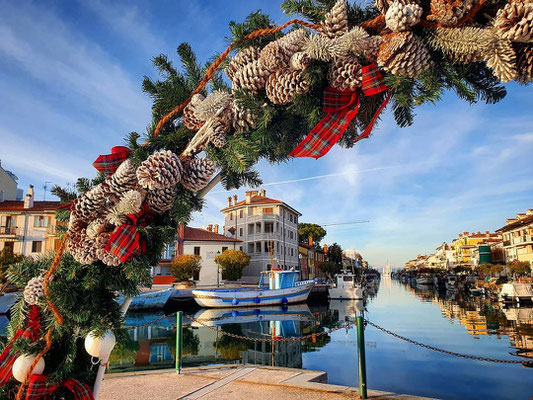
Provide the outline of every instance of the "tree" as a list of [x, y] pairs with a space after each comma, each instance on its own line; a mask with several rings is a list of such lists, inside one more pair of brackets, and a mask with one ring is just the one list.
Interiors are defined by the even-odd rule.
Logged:
[[0, 253], [0, 283], [6, 283], [6, 271], [9, 266], [24, 260], [25, 257], [22, 255], [13, 253], [5, 246]]
[[318, 224], [310, 223], [299, 223], [298, 228], [299, 242], [304, 244], [308, 243], [309, 237], [311, 236], [313, 240], [314, 245], [318, 245], [321, 240], [325, 237], [327, 233], [325, 229]]
[[173, 276], [180, 282], [188, 281], [193, 278], [196, 274], [200, 272], [202, 266], [201, 263], [202, 258], [198, 255], [185, 254], [181, 254], [173, 259], [171, 264], [170, 271]]
[[244, 270], [248, 265], [251, 258], [250, 256], [243, 252], [238, 250], [230, 250], [225, 251], [221, 254], [215, 257], [214, 261], [219, 265], [222, 271], [222, 277], [226, 280], [235, 281], [241, 278]]
[[531, 273], [531, 266], [529, 262], [525, 261], [523, 261], [513, 260], [513, 261], [506, 263], [509, 268], [510, 272], [514, 274], [519, 276], [526, 275]]
[[327, 252], [327, 257], [329, 261], [331, 261], [337, 265], [342, 267], [342, 259], [343, 255], [341, 246], [337, 243], [333, 243], [332, 245], [328, 247]]
[[341, 270], [341, 266], [331, 261], [325, 261], [319, 264], [319, 269], [333, 281], [333, 279], [334, 275], [339, 273]]

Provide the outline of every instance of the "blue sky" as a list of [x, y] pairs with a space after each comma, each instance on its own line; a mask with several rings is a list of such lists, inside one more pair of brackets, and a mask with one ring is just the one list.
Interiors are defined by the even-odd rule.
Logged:
[[[190, 42], [202, 61], [225, 48], [228, 22], [232, 20], [240, 21], [251, 12], [261, 9], [280, 24], [289, 19], [279, 11], [279, 1], [264, 0], [123, 2], [83, 1], [12, 2], [0, 0], [0, 157], [3, 167], [19, 175], [19, 186], [26, 190], [30, 182], [36, 186], [38, 200], [42, 199], [44, 181], [65, 185], [80, 176], [94, 176], [91, 164], [98, 155], [106, 153], [131, 131], [142, 132], [150, 119], [150, 100], [140, 91], [143, 75], [155, 76], [150, 58], [162, 52], [175, 60], [175, 48], [183, 41]], [[503, 225], [506, 218], [533, 206], [533, 112], [532, 87], [509, 84], [507, 97], [497, 105], [469, 105], [448, 93], [439, 104], [420, 107], [414, 126], [403, 129], [397, 128], [388, 110], [371, 138], [348, 150], [336, 147], [320, 160], [296, 159], [281, 165], [258, 164], [268, 196], [284, 200], [303, 214], [301, 221], [324, 223], [365, 220], [370, 223], [328, 227], [327, 243], [338, 242], [345, 248], [355, 248], [374, 265], [390, 263], [400, 265], [417, 254], [432, 252], [436, 246], [463, 231], [493, 230]], [[205, 210], [196, 215], [192, 225], [224, 224], [220, 212], [229, 194], [218, 186], [208, 195]], [[235, 192], [243, 199], [245, 189]]]

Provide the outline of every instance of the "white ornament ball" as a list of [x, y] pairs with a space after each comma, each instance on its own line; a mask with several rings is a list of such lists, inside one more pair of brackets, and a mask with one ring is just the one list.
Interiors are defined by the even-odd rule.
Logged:
[[[26, 376], [28, 370], [35, 359], [36, 355], [20, 355], [15, 361], [12, 368], [13, 377], [18, 381], [23, 382]], [[32, 374], [42, 374], [45, 368], [45, 362], [43, 358], [41, 358], [36, 365], [33, 370]]]
[[103, 358], [109, 356], [115, 345], [116, 339], [114, 333], [110, 330], [108, 330], [103, 337], [96, 336], [94, 331], [90, 332], [85, 339], [85, 348], [88, 354], [94, 357], [102, 359]]

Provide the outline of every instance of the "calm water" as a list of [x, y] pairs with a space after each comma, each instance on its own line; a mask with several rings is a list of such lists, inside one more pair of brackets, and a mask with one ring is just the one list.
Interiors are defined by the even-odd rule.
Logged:
[[[210, 326], [209, 329], [185, 317], [183, 366], [229, 363], [248, 363], [310, 369], [326, 371], [330, 383], [354, 386], [358, 385], [355, 329], [344, 329], [313, 339], [276, 344], [240, 341], [221, 335], [221, 331], [258, 338], [267, 338], [273, 335], [289, 337], [306, 335], [330, 327], [339, 326], [352, 319], [357, 303], [334, 301], [321, 307], [291, 306], [285, 311], [277, 307], [258, 310], [184, 310], [192, 317]], [[366, 301], [366, 317], [373, 322], [399, 334], [427, 344], [462, 353], [501, 359], [518, 359], [517, 353], [533, 357], [533, 308], [503, 309], [487, 300], [466, 298], [412, 289], [393, 280], [382, 279], [376, 294]], [[368, 326], [365, 332], [368, 388], [448, 399], [531, 399], [533, 395], [533, 368], [468, 360], [430, 351], [396, 339]], [[168, 367], [173, 365], [175, 349], [175, 317], [168, 317], [155, 324], [129, 330], [131, 341], [122, 344], [112, 355], [111, 370], [120, 370]], [[127, 316], [127, 325], [139, 325], [163, 317], [163, 314], [132, 314]]]

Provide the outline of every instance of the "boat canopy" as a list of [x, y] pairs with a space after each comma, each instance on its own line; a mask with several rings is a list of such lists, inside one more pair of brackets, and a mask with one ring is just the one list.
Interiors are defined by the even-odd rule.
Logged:
[[262, 274], [259, 285], [261, 286], [263, 283], [264, 277], [267, 273], [269, 277], [269, 289], [281, 289], [293, 287], [295, 286], [295, 283], [299, 275], [299, 271], [293, 270], [289, 270], [273, 269], [269, 271], [264, 271], [260, 274]]

